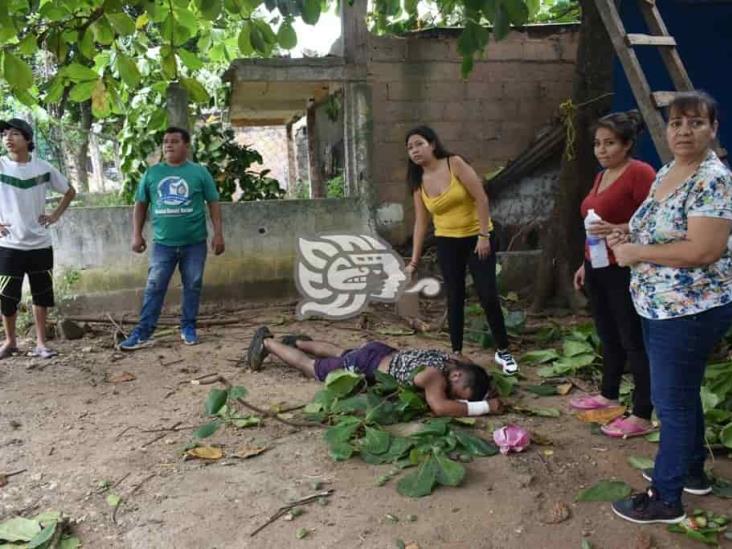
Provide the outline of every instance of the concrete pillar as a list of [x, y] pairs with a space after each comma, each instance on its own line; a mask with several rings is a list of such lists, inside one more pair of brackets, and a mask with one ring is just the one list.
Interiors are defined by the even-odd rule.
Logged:
[[292, 123], [291, 122], [286, 125], [286, 141], [288, 165], [287, 190], [288, 195], [292, 196], [295, 189], [298, 178], [296, 163], [296, 157]]
[[375, 194], [371, 184], [371, 160], [372, 124], [370, 104], [370, 88], [365, 80], [355, 80], [344, 83], [344, 174], [345, 196], [362, 196], [373, 209], [377, 206], [374, 202]]
[[166, 92], [166, 108], [168, 116], [168, 126], [173, 126], [182, 128], [190, 131], [190, 126], [188, 108], [189, 99], [187, 90], [177, 82], [173, 82], [168, 85]]
[[314, 105], [307, 107], [307, 114], [306, 118], [307, 122], [308, 153], [311, 191], [311, 198], [326, 198], [326, 193], [325, 184], [321, 168], [320, 150], [316, 126], [316, 107]]

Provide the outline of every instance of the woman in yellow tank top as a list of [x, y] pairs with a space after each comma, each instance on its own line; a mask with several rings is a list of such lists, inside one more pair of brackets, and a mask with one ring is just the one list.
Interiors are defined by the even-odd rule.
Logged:
[[515, 374], [519, 368], [508, 348], [508, 339], [497, 289], [495, 243], [487, 196], [478, 175], [462, 157], [450, 154], [443, 146], [434, 130], [422, 125], [407, 133], [406, 140], [408, 159], [407, 179], [413, 194], [415, 217], [412, 257], [406, 269], [409, 274], [415, 271], [421, 256], [430, 216], [434, 224], [438, 258], [444, 281], [448, 307], [448, 321], [453, 352], [458, 354], [462, 352], [464, 324], [465, 276], [469, 268], [477, 292], [497, 347], [494, 359], [506, 374]]

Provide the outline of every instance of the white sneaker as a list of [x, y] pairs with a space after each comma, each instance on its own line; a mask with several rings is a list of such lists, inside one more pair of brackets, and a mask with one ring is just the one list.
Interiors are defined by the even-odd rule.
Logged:
[[507, 375], [515, 375], [518, 371], [518, 365], [512, 354], [507, 350], [498, 350], [494, 356], [494, 360], [497, 364], [501, 366], [503, 373]]

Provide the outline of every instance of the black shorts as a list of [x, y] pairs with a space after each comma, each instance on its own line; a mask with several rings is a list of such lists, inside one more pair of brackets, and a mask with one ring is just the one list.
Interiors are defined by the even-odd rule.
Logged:
[[53, 251], [51, 247], [32, 250], [22, 250], [0, 247], [0, 303], [2, 315], [11, 316], [16, 313], [21, 297], [22, 287], [24, 276], [28, 275], [33, 304], [38, 306], [47, 307], [54, 307], [53, 280], [52, 276], [53, 264]]

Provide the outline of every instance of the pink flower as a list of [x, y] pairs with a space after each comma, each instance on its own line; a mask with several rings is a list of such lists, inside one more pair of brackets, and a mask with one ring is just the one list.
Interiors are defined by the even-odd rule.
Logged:
[[524, 450], [530, 443], [530, 436], [528, 431], [516, 425], [511, 424], [500, 428], [494, 431], [493, 436], [493, 440], [499, 447], [502, 454], [507, 454], [511, 451], [520, 452]]

